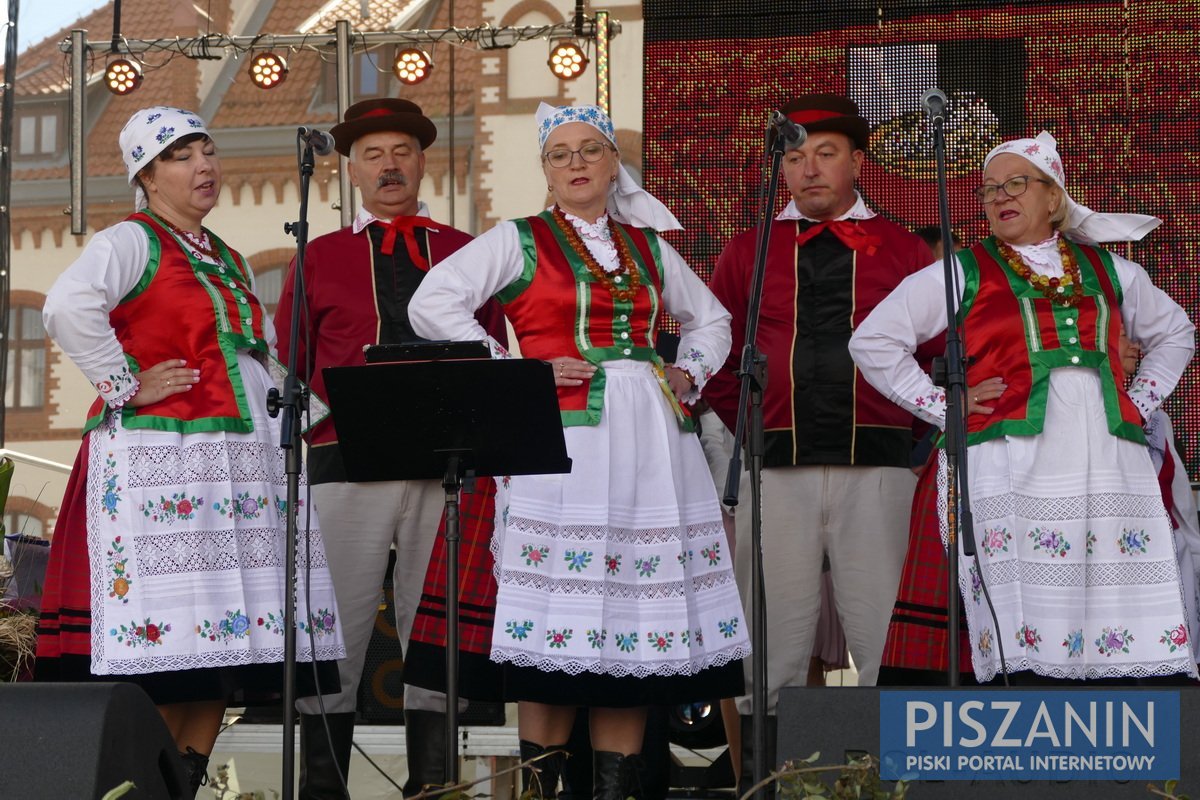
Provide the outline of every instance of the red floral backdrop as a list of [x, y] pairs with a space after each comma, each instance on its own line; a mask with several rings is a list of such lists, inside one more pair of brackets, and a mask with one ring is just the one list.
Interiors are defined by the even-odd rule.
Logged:
[[[854, 97], [874, 127], [860, 187], [874, 209], [910, 227], [937, 223], [937, 206], [926, 126], [920, 111], [920, 94], [933, 85], [946, 90], [952, 101], [947, 133], [952, 226], [968, 243], [988, 233], [980, 208], [972, 197], [983, 155], [999, 140], [1049, 130], [1058, 138], [1073, 198], [1098, 210], [1152, 213], [1166, 221], [1142, 243], [1115, 248], [1145, 266], [1156, 281], [1200, 321], [1200, 5], [1194, 0], [1118, 0], [1114, 2], [986, 2], [982, 0], [890, 0], [886, 3], [816, 0], [645, 0], [644, 181], [676, 213], [687, 229], [670, 237], [701, 275], [708, 275], [725, 241], [754, 223], [761, 202], [763, 134], [767, 113], [797, 94], [826, 91]], [[1200, 368], [1192, 367], [1168, 404], [1193, 481], [1200, 478]]]

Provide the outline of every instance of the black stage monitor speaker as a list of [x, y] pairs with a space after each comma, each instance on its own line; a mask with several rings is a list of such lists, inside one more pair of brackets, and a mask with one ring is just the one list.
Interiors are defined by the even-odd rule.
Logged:
[[0, 687], [0, 719], [3, 725], [3, 743], [0, 747], [0, 797], [27, 800], [95, 800], [129, 780], [136, 786], [122, 800], [179, 800], [192, 797], [173, 739], [151, 700], [139, 687], [126, 683], [66, 683], [62, 684], [16, 684]]
[[[819, 765], [842, 764], [863, 753], [879, 757], [880, 737], [880, 689], [864, 687], [821, 688], [817, 687], [785, 687], [781, 690], [778, 709], [778, 755], [780, 761], [804, 758], [820, 751]], [[1010, 800], [1015, 797], [1042, 800], [1142, 800], [1149, 796], [1145, 778], [1119, 782], [1091, 780], [1068, 781], [1027, 780], [921, 781], [912, 788], [912, 796], [921, 800]], [[1200, 687], [1171, 687], [1180, 694], [1181, 771], [1179, 790], [1190, 794], [1200, 787], [1200, 749], [1195, 745], [1194, 732], [1200, 724]], [[955, 691], [925, 687], [888, 687], [896, 690]], [[1154, 781], [1160, 789], [1163, 781]]]

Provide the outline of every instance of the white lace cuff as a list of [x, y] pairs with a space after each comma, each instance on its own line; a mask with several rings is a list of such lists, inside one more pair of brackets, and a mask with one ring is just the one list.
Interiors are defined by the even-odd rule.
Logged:
[[121, 367], [105, 377], [93, 381], [94, 386], [101, 397], [110, 408], [117, 409], [123, 407], [127, 401], [135, 395], [140, 387], [140, 384], [136, 377], [129, 369], [127, 365], [122, 365]]
[[492, 360], [503, 359], [509, 359], [513, 357], [510, 352], [493, 337], [489, 335], [486, 338]]
[[892, 400], [908, 409], [916, 416], [924, 421], [937, 426], [941, 429], [945, 429], [945, 422], [947, 402], [945, 389], [932, 384], [922, 395], [915, 398], [907, 398], [893, 397]]
[[1127, 395], [1138, 408], [1144, 421], [1149, 420], [1151, 416], [1164, 400], [1165, 396], [1161, 391], [1156, 380], [1152, 378], [1142, 377], [1135, 377]]
[[693, 384], [690, 390], [680, 397], [680, 402], [687, 404], [693, 404], [700, 398], [701, 390], [715, 372], [716, 367], [711, 364], [705, 353], [695, 347], [691, 347], [685, 352], [680, 352], [673, 366], [687, 373], [692, 379]]

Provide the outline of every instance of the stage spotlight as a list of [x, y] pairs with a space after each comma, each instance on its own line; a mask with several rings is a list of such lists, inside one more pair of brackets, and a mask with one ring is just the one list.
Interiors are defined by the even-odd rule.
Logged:
[[667, 718], [668, 734], [671, 742], [694, 749], [703, 749], [720, 746], [725, 743], [725, 735], [719, 701], [706, 701], [689, 703], [670, 707]]
[[553, 44], [547, 64], [555, 76], [561, 80], [572, 80], [580, 76], [587, 67], [588, 60], [581, 46], [573, 40], [563, 40]]
[[408, 85], [415, 85], [428, 78], [434, 66], [430, 55], [423, 50], [416, 48], [406, 48], [399, 51], [396, 55], [393, 66], [393, 71], [397, 79], [402, 83]]
[[256, 54], [252, 59], [248, 71], [255, 85], [263, 89], [269, 89], [274, 88], [285, 80], [288, 73], [288, 67], [283, 57], [270, 52]]
[[108, 63], [105, 72], [105, 84], [109, 91], [116, 95], [126, 95], [131, 93], [139, 87], [144, 79], [140, 66], [133, 62], [125, 59], [118, 59]]

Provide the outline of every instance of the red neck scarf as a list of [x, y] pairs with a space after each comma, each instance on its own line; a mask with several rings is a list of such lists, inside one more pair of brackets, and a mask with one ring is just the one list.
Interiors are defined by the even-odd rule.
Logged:
[[381, 246], [381, 252], [385, 255], [393, 255], [397, 236], [402, 237], [411, 260], [418, 269], [427, 272], [430, 267], [427, 259], [421, 254], [417, 239], [416, 230], [423, 228], [434, 232], [438, 231], [437, 223], [428, 217], [418, 216], [396, 216], [389, 224], [379, 220], [375, 221], [386, 229]]
[[830, 230], [842, 243], [855, 252], [863, 251], [868, 256], [874, 255], [881, 243], [880, 237], [868, 234], [858, 223], [843, 219], [817, 222], [797, 235], [796, 240], [797, 246], [802, 246], [825, 230]]

